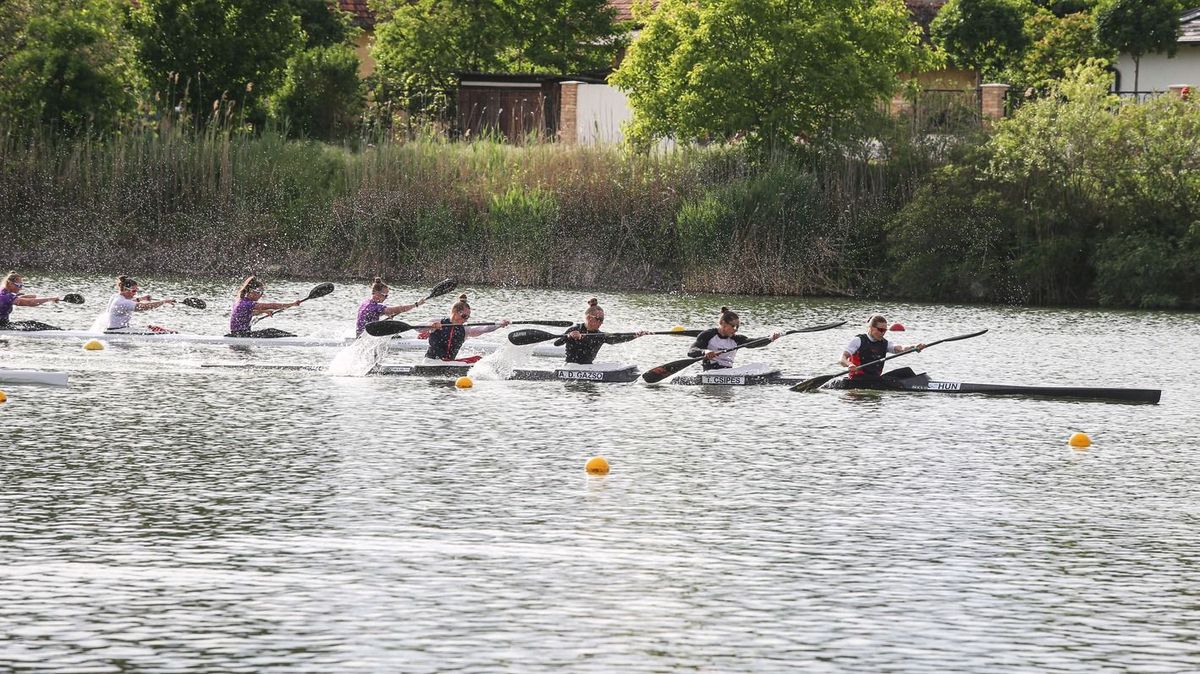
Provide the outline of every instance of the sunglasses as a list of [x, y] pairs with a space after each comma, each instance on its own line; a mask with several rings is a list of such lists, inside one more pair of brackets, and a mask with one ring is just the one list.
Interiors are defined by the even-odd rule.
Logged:
[[886, 324], [884, 325], [876, 325], [870, 326], [873, 328], [882, 331], [886, 331], [888, 327]]

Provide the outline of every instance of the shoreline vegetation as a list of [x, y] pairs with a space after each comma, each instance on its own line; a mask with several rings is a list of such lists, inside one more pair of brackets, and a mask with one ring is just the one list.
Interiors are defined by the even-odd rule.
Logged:
[[1111, 96], [1103, 73], [1081, 70], [1051, 95], [1028, 103], [987, 131], [974, 124], [930, 131], [903, 117], [878, 120], [869, 141], [811, 145], [774, 152], [734, 144], [647, 153], [539, 142], [516, 146], [491, 141], [449, 142], [433, 138], [340, 146], [223, 128], [190, 129], [169, 123], [100, 137], [20, 134], [0, 128], [0, 215], [7, 267], [54, 271], [159, 273], [216, 276], [262, 271], [299, 277], [384, 277], [400, 283], [455, 276], [466, 282], [506, 285], [874, 298], [922, 301], [1197, 309], [1200, 305], [1200, 112], [1197, 101], [1168, 95], [1141, 102]]

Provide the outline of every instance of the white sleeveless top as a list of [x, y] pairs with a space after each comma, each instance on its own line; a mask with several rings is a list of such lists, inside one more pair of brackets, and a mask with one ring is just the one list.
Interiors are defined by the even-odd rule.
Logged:
[[119, 294], [115, 294], [110, 302], [108, 309], [109, 318], [108, 330], [127, 328], [136, 308], [137, 302], [131, 299], [127, 299]]

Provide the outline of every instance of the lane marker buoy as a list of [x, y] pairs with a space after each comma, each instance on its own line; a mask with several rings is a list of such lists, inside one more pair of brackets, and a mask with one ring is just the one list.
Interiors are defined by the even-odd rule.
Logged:
[[455, 382], [455, 386], [460, 389], [468, 389], [473, 387], [473, 381], [470, 377], [466, 376], [460, 376]]
[[1069, 440], [1069, 445], [1076, 448], [1084, 448], [1089, 447], [1092, 443], [1089, 436], [1085, 433], [1077, 432], [1072, 434]]
[[608, 474], [610, 466], [607, 460], [601, 456], [596, 456], [591, 458], [586, 462], [585, 467], [587, 473], [595, 475], [603, 475]]
[[0, 391], [0, 404], [1, 404], [7, 401], [7, 395], [2, 391]]
[[96, 339], [92, 339], [85, 343], [83, 346], [84, 349], [90, 351], [98, 351], [104, 349], [104, 344], [100, 341]]

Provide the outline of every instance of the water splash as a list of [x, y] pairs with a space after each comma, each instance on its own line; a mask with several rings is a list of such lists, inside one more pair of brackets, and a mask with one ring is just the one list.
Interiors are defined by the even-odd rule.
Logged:
[[376, 337], [365, 333], [356, 340], [336, 354], [328, 366], [328, 371], [331, 375], [340, 376], [362, 377], [367, 375], [379, 365], [387, 354], [391, 337], [387, 336]]
[[518, 359], [529, 350], [512, 345], [505, 341], [500, 348], [482, 358], [469, 369], [467, 376], [479, 380], [504, 380], [512, 378]]

